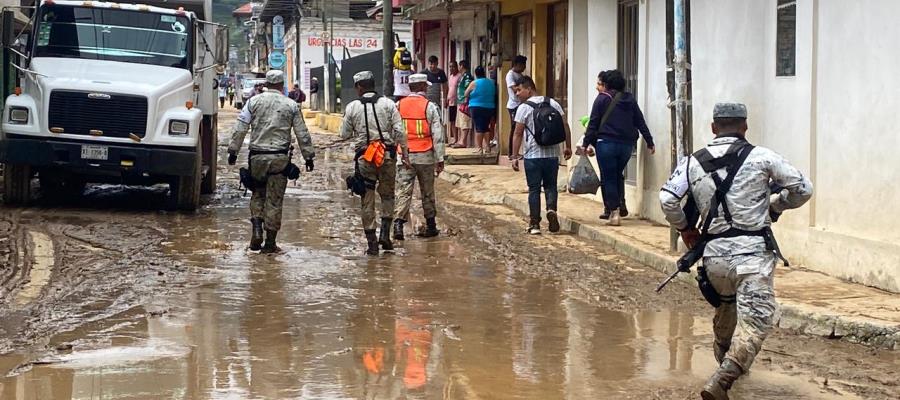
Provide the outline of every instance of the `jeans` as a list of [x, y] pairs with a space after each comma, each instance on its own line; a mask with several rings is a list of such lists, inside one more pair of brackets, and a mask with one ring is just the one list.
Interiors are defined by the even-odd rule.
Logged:
[[558, 157], [553, 157], [549, 158], [542, 158], [524, 159], [524, 165], [527, 185], [529, 190], [528, 198], [530, 219], [532, 223], [539, 223], [541, 220], [541, 198], [540, 200], [541, 189], [543, 186], [547, 205], [547, 210], [557, 210], [557, 201], [558, 197], [557, 180], [559, 168], [559, 161]]
[[596, 154], [601, 173], [601, 192], [605, 208], [611, 211], [619, 209], [621, 205], [624, 194], [624, 172], [630, 159], [634, 149], [634, 144], [621, 143], [607, 140], [598, 140], [596, 148]]

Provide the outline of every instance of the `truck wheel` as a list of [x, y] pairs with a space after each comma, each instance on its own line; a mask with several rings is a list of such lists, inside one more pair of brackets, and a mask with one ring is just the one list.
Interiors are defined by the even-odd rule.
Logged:
[[201, 181], [202, 170], [201, 169], [201, 155], [198, 153], [192, 175], [175, 177], [170, 185], [170, 202], [174, 204], [175, 209], [183, 211], [193, 211], [197, 209], [200, 203]]
[[217, 152], [218, 146], [217, 123], [217, 117], [214, 115], [210, 117], [204, 116], [201, 126], [201, 134], [203, 157], [202, 155], [203, 166], [207, 167], [207, 173], [202, 177], [201, 194], [211, 194], [215, 192], [216, 188], [218, 155]]
[[4, 202], [9, 205], [28, 205], [31, 195], [31, 183], [32, 173], [30, 165], [14, 164], [6, 164], [4, 171]]

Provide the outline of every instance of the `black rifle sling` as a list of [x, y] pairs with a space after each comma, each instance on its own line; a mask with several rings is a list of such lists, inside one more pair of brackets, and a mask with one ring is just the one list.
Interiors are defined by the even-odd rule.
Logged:
[[[718, 208], [721, 204], [727, 222], [731, 225], [732, 221], [730, 212], [726, 202], [726, 196], [734, 181], [735, 177], [754, 147], [746, 142], [742, 141], [737, 143], [740, 147], [737, 151], [733, 153], [736, 157], [721, 157], [720, 159], [728, 158], [731, 162], [725, 165], [727, 174], [724, 180], [720, 178], [715, 170], [710, 172], [716, 187], [715, 195], [710, 199], [710, 208], [703, 222], [701, 230], [701, 241], [707, 238], [712, 220], [718, 216]], [[701, 149], [695, 156], [706, 171], [706, 167], [701, 160], [708, 159], [709, 153], [707, 149]]]

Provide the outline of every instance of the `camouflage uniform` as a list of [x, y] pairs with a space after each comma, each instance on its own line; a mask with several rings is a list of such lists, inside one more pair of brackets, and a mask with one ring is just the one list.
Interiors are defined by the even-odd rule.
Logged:
[[[364, 104], [359, 100], [353, 101], [346, 105], [341, 130], [341, 138], [350, 140], [353, 150], [358, 153], [364, 151], [370, 141], [378, 140], [383, 136], [386, 146], [396, 146], [398, 151], [406, 148], [406, 134], [404, 126], [395, 102], [385, 97], [379, 97], [374, 104]], [[362, 159], [358, 159], [360, 172], [364, 178], [377, 183], [376, 190], [367, 190], [362, 199], [362, 221], [364, 229], [368, 231], [376, 229], [375, 195], [376, 191], [381, 199], [381, 218], [391, 218], [394, 214], [396, 169], [398, 154], [392, 155], [386, 152], [383, 166], [378, 167]], [[378, 95], [373, 92], [363, 94], [363, 98], [372, 99]]]
[[[436, 212], [434, 189], [435, 169], [436, 164], [444, 161], [445, 151], [445, 145], [441, 115], [441, 111], [437, 104], [430, 102], [427, 107], [426, 114], [432, 139], [433, 149], [425, 152], [409, 152], [411, 168], [399, 166], [397, 174], [397, 202], [394, 218], [409, 222], [409, 211], [412, 200], [414, 184], [418, 179], [422, 198], [422, 205], [426, 219], [435, 218]], [[416, 96], [422, 97], [422, 93], [414, 93], [409, 97]]]
[[[275, 91], [266, 91], [250, 99], [239, 115], [228, 151], [233, 154], [240, 151], [246, 134], [252, 129], [249, 146], [251, 154], [249, 161], [250, 172], [254, 179], [265, 184], [253, 192], [250, 204], [252, 218], [263, 218], [266, 230], [280, 231], [283, 199], [288, 179], [281, 173], [289, 163], [288, 150], [291, 145], [291, 128], [295, 135], [304, 159], [308, 160], [313, 159], [315, 155], [310, 135], [296, 102]], [[274, 152], [283, 150], [284, 154], [252, 154], [258, 152]]]
[[[764, 238], [756, 236], [741, 236], [732, 238], [721, 238], [710, 241], [705, 248], [703, 262], [713, 286], [721, 296], [735, 296], [736, 303], [720, 305], [714, 319], [715, 353], [718, 360], [730, 359], [744, 371], [749, 369], [764, 340], [773, 328], [777, 307], [773, 287], [773, 273], [776, 261], [775, 253], [767, 249]], [[802, 206], [812, 195], [812, 183], [786, 160], [775, 152], [762, 147], [755, 147], [737, 173], [730, 191], [726, 195], [727, 206], [731, 213], [733, 224], [728, 224], [721, 206], [708, 231], [713, 234], [722, 233], [732, 228], [750, 231], [758, 231], [771, 225], [770, 210], [778, 213]], [[710, 173], [705, 172], [697, 158], [691, 155], [681, 163], [660, 192], [661, 207], [671, 225], [680, 230], [688, 228], [688, 223], [680, 202], [690, 190], [700, 209], [701, 215], [709, 215], [710, 202], [716, 188]], [[723, 156], [739, 140], [736, 136], [720, 135], [705, 148], [716, 158]], [[774, 199], [770, 199], [770, 180], [784, 188]], [[723, 168], [714, 172], [724, 179], [726, 174]]]

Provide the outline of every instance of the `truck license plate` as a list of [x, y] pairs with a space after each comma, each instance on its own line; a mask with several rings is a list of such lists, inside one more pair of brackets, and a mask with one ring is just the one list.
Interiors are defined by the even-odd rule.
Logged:
[[86, 145], [82, 145], [81, 150], [81, 159], [102, 160], [108, 160], [108, 147], [104, 146]]

